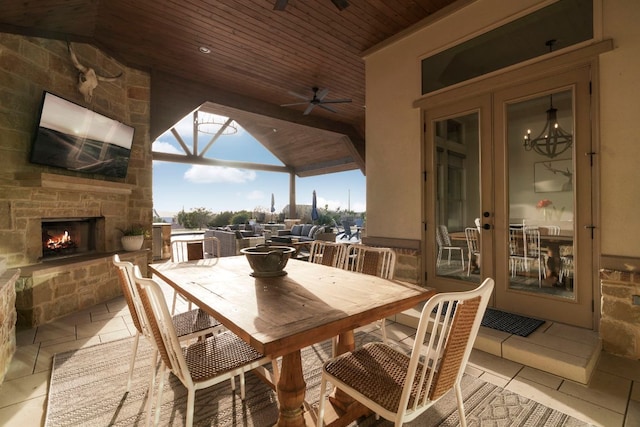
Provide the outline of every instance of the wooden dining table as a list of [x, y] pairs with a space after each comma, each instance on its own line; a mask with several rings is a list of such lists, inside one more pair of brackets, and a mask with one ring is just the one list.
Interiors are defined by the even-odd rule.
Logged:
[[[254, 277], [245, 256], [234, 256], [179, 263], [150, 264], [148, 269], [191, 301], [216, 318], [226, 327], [262, 353], [273, 358], [282, 357], [280, 377], [276, 387], [279, 405], [278, 426], [302, 426], [313, 423], [313, 417], [304, 409], [305, 383], [302, 370], [301, 349], [328, 339], [338, 336], [337, 352], [341, 353], [355, 348], [353, 329], [411, 308], [435, 294], [434, 290], [407, 283], [297, 260], [290, 260], [286, 266], [286, 275], [271, 277]], [[333, 403], [341, 407], [334, 413], [348, 417], [360, 414], [351, 408], [357, 406], [337, 390]], [[344, 425], [350, 420], [336, 419], [334, 425]]]

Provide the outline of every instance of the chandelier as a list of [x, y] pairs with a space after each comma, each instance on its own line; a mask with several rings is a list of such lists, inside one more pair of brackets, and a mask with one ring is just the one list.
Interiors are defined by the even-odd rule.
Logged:
[[[572, 146], [573, 139], [571, 134], [560, 127], [557, 120], [557, 109], [553, 107], [553, 95], [549, 95], [550, 103], [549, 109], [546, 111], [547, 119], [544, 127], [536, 138], [531, 138], [531, 131], [529, 128], [524, 138], [524, 147], [526, 151], [534, 151], [546, 157], [553, 158], [563, 153]], [[546, 43], [551, 51], [556, 40], [549, 40]]]
[[213, 114], [198, 112], [197, 119], [197, 125], [198, 131], [206, 134], [219, 135], [232, 135], [238, 132], [238, 126], [236, 122], [229, 118]]

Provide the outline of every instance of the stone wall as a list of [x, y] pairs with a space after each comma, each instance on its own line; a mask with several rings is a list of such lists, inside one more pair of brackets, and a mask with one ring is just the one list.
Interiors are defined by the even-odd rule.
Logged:
[[634, 359], [640, 359], [640, 273], [624, 270], [604, 269], [600, 271], [601, 290], [602, 294], [601, 301], [601, 307], [600, 334], [603, 341], [603, 349], [607, 352]]
[[[112, 261], [112, 254], [100, 256], [86, 256], [25, 267], [21, 269], [20, 276], [15, 285], [15, 310], [17, 314], [17, 327], [22, 328], [31, 328], [108, 300], [122, 294], [119, 275]], [[120, 260], [131, 262], [140, 266], [142, 274], [146, 276], [149, 253], [148, 249], [134, 252], [120, 252]]]
[[19, 270], [11, 270], [7, 271], [5, 258], [0, 258], [0, 384], [2, 384], [16, 349], [16, 316], [15, 301], [16, 297], [15, 288], [15, 282], [19, 274]]
[[[150, 108], [150, 77], [148, 73], [126, 67], [89, 44], [73, 43], [74, 50], [81, 62], [96, 69], [101, 75], [116, 75], [122, 71], [122, 77], [113, 82], [101, 82], [94, 91], [92, 101], [88, 104], [76, 88], [78, 74], [70, 59], [66, 42], [0, 33], [0, 174], [0, 252], [6, 257], [7, 268], [20, 267], [22, 276], [18, 283], [19, 323], [28, 326], [37, 325], [68, 313], [111, 298], [119, 293], [115, 276], [108, 269], [109, 254], [122, 250], [119, 229], [134, 224], [143, 224], [151, 232], [153, 212], [152, 189], [152, 157], [149, 136]], [[101, 175], [79, 173], [63, 169], [33, 164], [29, 161], [32, 141], [36, 131], [43, 91], [47, 91], [101, 114], [134, 127], [134, 138], [126, 179], [108, 178]], [[99, 217], [97, 247], [91, 263], [82, 259], [68, 262], [49, 261], [42, 263], [41, 219], [57, 217]], [[151, 251], [141, 252], [151, 261]], [[145, 243], [146, 248], [152, 247], [150, 237]]]
[[[104, 75], [115, 75], [122, 70], [123, 76], [114, 82], [101, 82], [95, 90], [92, 102], [88, 105], [76, 88], [78, 74], [69, 57], [67, 46], [64, 41], [25, 37], [0, 33], [0, 95], [3, 99], [0, 109], [0, 251], [7, 259], [8, 268], [38, 263], [41, 256], [40, 218], [47, 217], [91, 216], [104, 217], [103, 247], [97, 250], [108, 252], [121, 249], [117, 227], [123, 228], [132, 223], [143, 223], [151, 232], [152, 212], [152, 161], [149, 137], [150, 79], [147, 73], [125, 67], [90, 45], [74, 44], [76, 53], [83, 63], [89, 64]], [[134, 127], [134, 140], [126, 179], [108, 179], [103, 176], [83, 174], [29, 163], [32, 141], [36, 131], [43, 91], [48, 91], [94, 111]], [[69, 189], [68, 182], [78, 179], [82, 184]], [[98, 191], [104, 187], [114, 191]]]

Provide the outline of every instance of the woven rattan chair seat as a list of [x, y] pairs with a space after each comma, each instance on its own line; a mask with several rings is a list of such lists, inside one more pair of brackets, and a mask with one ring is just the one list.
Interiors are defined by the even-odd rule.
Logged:
[[208, 337], [204, 340], [195, 343], [186, 348], [183, 348], [183, 352], [189, 371], [194, 382], [200, 382], [248, 364], [249, 363], [265, 357], [236, 335], [230, 332], [224, 332], [219, 334]]
[[200, 309], [194, 309], [189, 311], [172, 316], [172, 320], [178, 337], [190, 335], [199, 332], [218, 327], [222, 328], [222, 324], [216, 319], [208, 315], [207, 313]]
[[[385, 344], [376, 342], [366, 344], [362, 347], [352, 352], [340, 356], [325, 365], [325, 369], [328, 373], [350, 385], [371, 400], [391, 411], [397, 411], [404, 383], [407, 374], [410, 357], [392, 348]], [[416, 379], [409, 402], [409, 406], [413, 405], [417, 387], [418, 379]], [[425, 395], [423, 390], [421, 395]]]

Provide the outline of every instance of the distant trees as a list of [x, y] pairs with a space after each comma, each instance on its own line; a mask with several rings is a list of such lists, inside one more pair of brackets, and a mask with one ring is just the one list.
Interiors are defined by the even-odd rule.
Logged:
[[181, 210], [177, 215], [177, 222], [184, 227], [190, 229], [195, 229], [206, 228], [212, 222], [214, 218], [214, 214], [209, 210], [205, 208], [196, 208], [188, 212]]
[[[213, 227], [222, 227], [233, 224], [245, 224], [256, 217], [256, 211], [252, 212], [244, 210], [235, 212], [231, 211], [226, 211], [215, 214], [208, 209], [202, 207], [200, 208], [195, 208], [188, 212], [181, 210], [176, 216], [177, 223], [188, 229], [201, 229]], [[365, 213], [357, 214], [353, 212], [343, 211], [339, 208], [334, 211], [329, 210], [327, 205], [318, 209], [319, 218], [314, 223], [324, 225], [332, 225], [334, 220], [340, 224], [342, 220], [347, 220], [351, 222], [357, 217], [365, 218]], [[303, 222], [308, 223], [312, 222], [310, 215], [310, 206], [300, 205], [297, 212], [301, 213], [300, 218]], [[264, 215], [261, 221], [257, 218], [259, 222], [264, 222], [269, 215]], [[277, 216], [284, 216], [282, 213]]]

